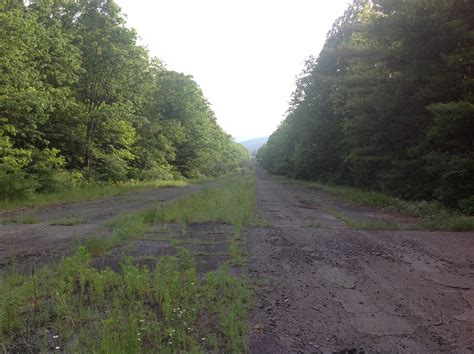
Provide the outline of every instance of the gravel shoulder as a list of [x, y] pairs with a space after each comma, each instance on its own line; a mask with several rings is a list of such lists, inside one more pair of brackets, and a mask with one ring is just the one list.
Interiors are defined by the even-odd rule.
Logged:
[[407, 231], [374, 231], [352, 230], [330, 212], [336, 208], [344, 211], [349, 217], [358, 218], [362, 215], [378, 218], [392, 219], [410, 224], [412, 220], [366, 208], [352, 207], [320, 191], [278, 183], [269, 178], [262, 169], [257, 168], [257, 194], [258, 212], [270, 222], [271, 227], [251, 229], [250, 234], [250, 250], [249, 273], [257, 285], [256, 296], [256, 307], [249, 320], [250, 351], [255, 353], [324, 352], [472, 352], [474, 348], [474, 233], [431, 232], [415, 230]]
[[[165, 203], [177, 198], [211, 186], [220, 182], [216, 181], [207, 183], [190, 185], [180, 188], [159, 188], [130, 193], [118, 196], [77, 203], [60, 204], [16, 211], [0, 212], [0, 220], [11, 218], [32, 218], [36, 223], [26, 224], [20, 223], [0, 224], [0, 271], [13, 263], [21, 269], [28, 270], [32, 267], [36, 267], [59, 259], [68, 253], [74, 245], [88, 235], [105, 235], [108, 231], [105, 225], [111, 220], [121, 214], [133, 212], [148, 208], [159, 203]], [[79, 223], [72, 225], [51, 225], [66, 219], [72, 219]]]

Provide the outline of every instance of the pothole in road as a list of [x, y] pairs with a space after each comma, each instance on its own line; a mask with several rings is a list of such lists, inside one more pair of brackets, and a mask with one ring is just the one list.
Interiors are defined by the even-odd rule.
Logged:
[[318, 271], [324, 279], [332, 283], [347, 289], [351, 289], [354, 288], [357, 280], [356, 277], [349, 274], [341, 268], [334, 267], [324, 266], [319, 268], [318, 267]]

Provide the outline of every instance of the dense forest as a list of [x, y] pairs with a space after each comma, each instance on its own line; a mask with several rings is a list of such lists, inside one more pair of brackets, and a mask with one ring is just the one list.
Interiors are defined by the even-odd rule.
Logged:
[[0, 2], [0, 198], [21, 198], [36, 192], [49, 192], [95, 181], [114, 182], [129, 180], [192, 178], [225, 174], [238, 168], [248, 157], [248, 153], [218, 126], [215, 116], [198, 85], [190, 76], [167, 70], [159, 59], [151, 58], [145, 48], [137, 44], [137, 34], [126, 26], [124, 16], [113, 0], [46, 1], [31, 1], [14, 0]]
[[474, 0], [356, 0], [335, 23], [319, 56], [308, 60], [292, 97], [286, 118], [259, 153], [258, 157], [265, 168], [271, 172], [297, 178], [317, 180], [379, 190], [407, 199], [437, 200], [445, 204], [472, 213], [474, 209]]

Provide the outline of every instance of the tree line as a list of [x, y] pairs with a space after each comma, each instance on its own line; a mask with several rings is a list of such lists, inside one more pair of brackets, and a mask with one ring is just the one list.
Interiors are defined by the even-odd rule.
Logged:
[[380, 190], [407, 199], [438, 200], [446, 205], [474, 212], [474, 0], [356, 0], [334, 24], [318, 57], [309, 59], [302, 74], [298, 79], [286, 118], [270, 138], [266, 146], [259, 151], [258, 157], [265, 168], [274, 173], [298, 178], [318, 180]]
[[221, 175], [236, 169], [248, 160], [248, 152], [220, 128], [210, 105], [191, 76], [168, 70], [159, 59], [151, 57], [145, 48], [137, 44], [137, 33], [126, 26], [123, 14], [113, 0], [33, 0], [25, 3], [21, 0], [0, 1], [0, 198], [21, 198], [36, 192], [48, 192], [93, 181], [123, 181], [131, 179], [170, 179]]

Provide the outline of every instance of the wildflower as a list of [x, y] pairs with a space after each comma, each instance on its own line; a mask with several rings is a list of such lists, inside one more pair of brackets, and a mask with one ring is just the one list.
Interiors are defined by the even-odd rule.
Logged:
[[204, 341], [205, 341], [205, 337], [202, 337], [201, 340]]
[[57, 339], [59, 336], [57, 335], [53, 335], [53, 339]]
[[59, 350], [60, 348], [61, 347], [57, 346], [56, 345], [55, 350]]

